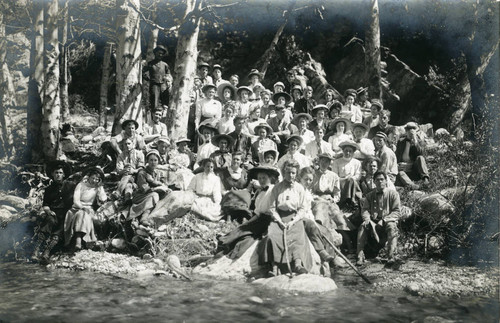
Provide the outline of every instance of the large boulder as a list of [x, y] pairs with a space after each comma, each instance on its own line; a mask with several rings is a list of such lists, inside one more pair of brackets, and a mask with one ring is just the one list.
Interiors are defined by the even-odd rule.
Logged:
[[305, 274], [291, 277], [286, 275], [282, 275], [270, 278], [262, 278], [254, 281], [253, 283], [275, 289], [277, 289], [298, 292], [315, 293], [319, 293], [333, 291], [337, 289], [337, 286], [333, 279], [311, 274]]
[[[246, 251], [242, 256], [237, 259], [231, 259], [225, 256], [215, 259], [208, 264], [202, 264], [194, 268], [194, 273], [205, 275], [222, 279], [245, 280], [248, 276], [261, 277], [266, 272], [267, 268], [259, 265], [258, 260], [257, 246], [260, 241], [255, 241]], [[313, 268], [310, 271], [311, 274], [319, 275], [321, 268], [321, 261], [319, 256], [315, 251], [311, 243], [309, 242], [310, 251], [312, 255]]]

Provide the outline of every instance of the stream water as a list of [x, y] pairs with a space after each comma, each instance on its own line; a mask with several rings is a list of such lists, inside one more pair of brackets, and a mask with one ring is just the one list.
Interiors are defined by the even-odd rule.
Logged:
[[[432, 322], [440, 322], [444, 319], [461, 322], [498, 322], [498, 300], [483, 298], [450, 299], [442, 298], [422, 298], [401, 294], [380, 294], [368, 293], [364, 284], [348, 284], [346, 277], [335, 277], [340, 288], [334, 292], [318, 295], [305, 295], [266, 289], [249, 283], [229, 281], [217, 281], [199, 277], [190, 282], [164, 277], [154, 277], [127, 279], [108, 276], [86, 271], [48, 270], [38, 265], [19, 263], [0, 263], [0, 322], [123, 322], [127, 321], [142, 322], [214, 322], [293, 321], [316, 322], [322, 321], [341, 322], [423, 322], [433, 318]], [[259, 297], [262, 303], [250, 300], [251, 295]]]

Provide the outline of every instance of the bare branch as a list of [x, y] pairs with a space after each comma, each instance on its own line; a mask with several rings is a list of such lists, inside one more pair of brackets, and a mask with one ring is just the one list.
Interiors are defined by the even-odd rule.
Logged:
[[222, 4], [216, 5], [210, 5], [208, 4], [202, 11], [202, 12], [209, 7], [213, 9], [224, 8], [234, 6], [240, 4], [248, 2], [245, 0], [242, 1], [236, 2], [228, 4], [224, 4], [223, 6]]
[[147, 23], [148, 24], [166, 33], [168, 33], [173, 32], [178, 30], [180, 26], [175, 26], [168, 28], [163, 27], [157, 24], [151, 20], [145, 17], [143, 13], [129, 0], [128, 2], [131, 7], [140, 15], [141, 19]]

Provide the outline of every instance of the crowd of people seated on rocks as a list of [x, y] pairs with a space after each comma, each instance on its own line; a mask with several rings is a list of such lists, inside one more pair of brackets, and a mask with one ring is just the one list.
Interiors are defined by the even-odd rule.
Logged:
[[[306, 273], [310, 268], [309, 240], [323, 261], [334, 263], [335, 255], [325, 241], [332, 241], [349, 252], [355, 252], [354, 242], [349, 238], [357, 234], [357, 260], [360, 265], [365, 262], [364, 248], [367, 243], [375, 243], [381, 246], [388, 240], [388, 255], [391, 262], [396, 257], [398, 229], [397, 224], [400, 208], [399, 195], [395, 188], [399, 186], [415, 189], [429, 184], [429, 175], [425, 158], [425, 143], [420, 140], [418, 123], [410, 122], [402, 126], [406, 132], [401, 136], [390, 123], [390, 113], [379, 99], [368, 100], [366, 88], [348, 89], [343, 97], [332, 89], [326, 90], [323, 101], [317, 102], [313, 98], [314, 90], [303, 77], [297, 78], [297, 70], [288, 71], [286, 82], [278, 82], [268, 89], [258, 70], [252, 70], [248, 76], [249, 84], [240, 86], [238, 75], [224, 75], [224, 67], [201, 62], [198, 67], [199, 74], [195, 82], [194, 118], [190, 121], [196, 131], [191, 138], [170, 139], [162, 119], [165, 115], [164, 106], [159, 104], [150, 110], [150, 120], [140, 130], [138, 120], [123, 120], [121, 133], [111, 138], [111, 158], [117, 162], [112, 174], [105, 174], [98, 168], [90, 170], [74, 191], [72, 199], [63, 196], [68, 192], [61, 189], [65, 175], [63, 166], [48, 171], [53, 180], [54, 189], [47, 190], [44, 205], [47, 223], [36, 249], [36, 257], [40, 257], [42, 241], [47, 241], [45, 257], [60, 239], [78, 249], [89, 245], [96, 239], [91, 220], [98, 204], [107, 199], [101, 185], [105, 176], [116, 180], [117, 186], [110, 198], [118, 207], [124, 221], [130, 221], [135, 225], [155, 226], [155, 221], [148, 216], [166, 196], [176, 191], [194, 193], [191, 212], [211, 221], [220, 221], [225, 195], [236, 191], [248, 191], [253, 200], [248, 206], [251, 218], [240, 219], [241, 227], [221, 240], [233, 256], [240, 255], [245, 248], [234, 249], [236, 245], [248, 246], [248, 238], [260, 240], [259, 253], [261, 264], [269, 264], [269, 275], [276, 275], [286, 262], [297, 273]], [[149, 72], [154, 74], [156, 67], [150, 67]]]

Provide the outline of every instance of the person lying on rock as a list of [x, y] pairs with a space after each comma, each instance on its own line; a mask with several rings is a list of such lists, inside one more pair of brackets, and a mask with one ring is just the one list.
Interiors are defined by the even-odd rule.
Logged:
[[[96, 206], [105, 202], [107, 198], [102, 182], [104, 178], [104, 172], [99, 166], [89, 168], [86, 172], [83, 180], [76, 186], [73, 197], [73, 207], [67, 212], [64, 224], [64, 229], [65, 245], [72, 248], [76, 251], [82, 250], [84, 242], [88, 248], [97, 241], [93, 223], [93, 217], [95, 213]], [[74, 243], [71, 247], [72, 241]]]
[[125, 203], [131, 200], [132, 195], [134, 188], [134, 178], [140, 168], [144, 166], [144, 155], [142, 151], [135, 149], [133, 140], [129, 138], [125, 140], [124, 148], [118, 157], [117, 160], [115, 172], [121, 177], [116, 190], [112, 194], [113, 198], [118, 199], [122, 198], [123, 202]]
[[[64, 180], [70, 175], [70, 165], [63, 161], [55, 161], [47, 165], [47, 173], [52, 180], [49, 186], [45, 189], [42, 206], [42, 216], [44, 216], [38, 232], [38, 238], [32, 256], [32, 260], [37, 261], [41, 259], [48, 259], [51, 251], [59, 242], [63, 240], [65, 215], [72, 205], [72, 199], [74, 188], [73, 184]], [[42, 245], [46, 243], [45, 248]]]
[[198, 197], [195, 199], [190, 211], [204, 219], [211, 221], [219, 221], [221, 213], [222, 187], [220, 179], [214, 172], [215, 164], [213, 160], [208, 158], [201, 161], [201, 165], [203, 172], [196, 174], [192, 179], [187, 190], [194, 192]]
[[395, 190], [387, 187], [388, 175], [381, 171], [376, 171], [373, 177], [376, 187], [376, 189], [368, 193], [362, 207], [362, 223], [358, 230], [357, 245], [357, 265], [362, 265], [365, 261], [365, 255], [364, 251], [369, 235], [372, 236], [374, 241], [382, 246], [387, 242], [388, 265], [394, 262], [397, 250], [397, 246], [398, 230], [397, 223], [400, 216], [400, 198], [399, 193]]
[[419, 185], [415, 184], [412, 180], [423, 180], [423, 185], [426, 186], [429, 184], [429, 173], [424, 155], [424, 149], [423, 145], [419, 140], [417, 136], [418, 125], [414, 122], [410, 122], [405, 126], [406, 134], [406, 138], [398, 142], [396, 150], [396, 156], [398, 163], [398, 169], [399, 171], [396, 180], [396, 184], [405, 187], [410, 187], [413, 189], [418, 189]]
[[136, 182], [137, 188], [134, 192], [132, 199], [132, 204], [127, 219], [133, 221], [136, 225], [137, 223], [136, 219], [145, 225], [152, 225], [148, 218], [149, 213], [152, 211], [160, 199], [170, 192], [170, 190], [160, 179], [160, 174], [156, 169], [160, 160], [160, 153], [156, 150], [150, 150], [146, 156], [146, 167], [140, 169], [136, 176]]
[[272, 215], [273, 219], [269, 226], [266, 234], [259, 245], [259, 264], [264, 265], [268, 264], [270, 268], [269, 275], [275, 277], [278, 273], [278, 267], [294, 266], [292, 270], [298, 274], [303, 274], [308, 272], [312, 265], [312, 259], [307, 242], [306, 233], [304, 227], [304, 222], [299, 220], [304, 217], [307, 209], [306, 191], [302, 185], [296, 181], [296, 179], [300, 166], [296, 160], [288, 160], [283, 167], [283, 181], [274, 186], [271, 192], [270, 198], [269, 209]]
[[[219, 238], [218, 250], [222, 251], [225, 255], [232, 259], [236, 259], [242, 256], [249, 247], [256, 241], [260, 239], [265, 232], [273, 217], [269, 211], [269, 198], [275, 183], [279, 176], [279, 172], [275, 167], [269, 166], [258, 166], [249, 170], [248, 178], [252, 180], [256, 180], [258, 183], [250, 209], [252, 210], [253, 216], [246, 222], [240, 225], [234, 230], [227, 234]], [[253, 189], [251, 186], [249, 190]]]

